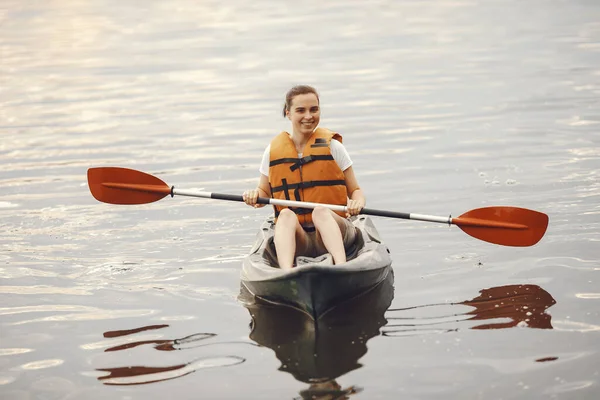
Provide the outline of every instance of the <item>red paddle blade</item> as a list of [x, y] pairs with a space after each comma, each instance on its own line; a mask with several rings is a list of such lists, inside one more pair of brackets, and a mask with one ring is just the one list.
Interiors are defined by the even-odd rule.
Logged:
[[130, 169], [115, 167], [88, 168], [88, 185], [93, 196], [99, 201], [112, 204], [144, 204], [158, 201], [171, 193], [171, 188], [164, 182], [158, 178], [142, 172]]
[[469, 211], [456, 218], [452, 218], [452, 223], [458, 226], [467, 234], [478, 239], [492, 243], [501, 245], [522, 247], [535, 245], [544, 235], [547, 229], [549, 217], [546, 214], [527, 209], [507, 206], [508, 207], [491, 207], [481, 208]]

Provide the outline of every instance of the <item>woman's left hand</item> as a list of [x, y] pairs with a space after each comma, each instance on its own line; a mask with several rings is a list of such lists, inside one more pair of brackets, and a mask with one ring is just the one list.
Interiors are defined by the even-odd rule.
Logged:
[[355, 200], [349, 199], [347, 205], [347, 217], [354, 215], [358, 215], [365, 205], [364, 200]]

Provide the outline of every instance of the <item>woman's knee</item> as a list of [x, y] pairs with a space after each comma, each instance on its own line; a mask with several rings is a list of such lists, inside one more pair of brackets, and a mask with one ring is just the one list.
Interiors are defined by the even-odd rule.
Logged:
[[285, 209], [282, 209], [277, 218], [277, 225], [281, 225], [280, 224], [292, 227], [296, 227], [295, 226], [297, 219], [297, 217], [295, 213], [286, 207]]
[[331, 217], [332, 211], [325, 207], [319, 206], [318, 206], [313, 209], [312, 216], [313, 222], [316, 226], [319, 222], [323, 221], [328, 218]]

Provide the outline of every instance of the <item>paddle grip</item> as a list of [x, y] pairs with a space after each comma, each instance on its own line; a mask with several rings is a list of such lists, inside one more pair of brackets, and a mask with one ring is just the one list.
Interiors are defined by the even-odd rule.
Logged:
[[[243, 196], [239, 195], [225, 194], [215, 193], [211, 193], [210, 198], [214, 199], [231, 201], [244, 202]], [[269, 204], [269, 199], [267, 198], [263, 198], [259, 197], [257, 200], [258, 205], [259, 204]]]
[[242, 202], [244, 201], [242, 196], [241, 195], [223, 194], [215, 193], [211, 193], [210, 198], [214, 199], [232, 201]]
[[386, 217], [405, 219], [410, 219], [410, 214], [408, 213], [397, 212], [391, 211], [371, 209], [367, 208], [363, 208], [360, 213], [361, 214], [377, 216]]

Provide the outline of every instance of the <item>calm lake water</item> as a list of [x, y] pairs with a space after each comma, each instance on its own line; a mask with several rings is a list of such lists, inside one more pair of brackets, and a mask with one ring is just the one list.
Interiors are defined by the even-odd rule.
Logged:
[[[7, 399], [297, 399], [311, 395], [309, 377], [320, 372], [336, 379], [311, 389], [340, 388], [350, 399], [597, 399], [600, 395], [600, 4], [597, 0], [379, 1], [309, 1], [300, 3], [265, 1], [151, 1], [77, 0], [37, 1], [1, 0], [0, 15], [0, 398]], [[547, 234], [535, 247], [513, 248], [493, 245], [471, 238], [453, 226], [379, 218], [374, 221], [392, 252], [395, 283], [384, 295], [391, 305], [374, 302], [319, 344], [311, 343], [305, 322], [259, 310], [253, 320], [238, 300], [240, 265], [269, 209], [254, 210], [241, 204], [178, 197], [143, 206], [116, 206], [96, 202], [87, 189], [86, 170], [94, 166], [122, 166], [153, 173], [177, 188], [239, 194], [256, 184], [261, 153], [271, 138], [289, 125], [279, 114], [286, 89], [297, 83], [310, 83], [320, 90], [323, 112], [321, 125], [341, 132], [371, 208], [446, 216], [489, 205], [512, 205], [543, 211], [551, 217]], [[311, 351], [317, 352], [324, 365], [310, 361]]]

